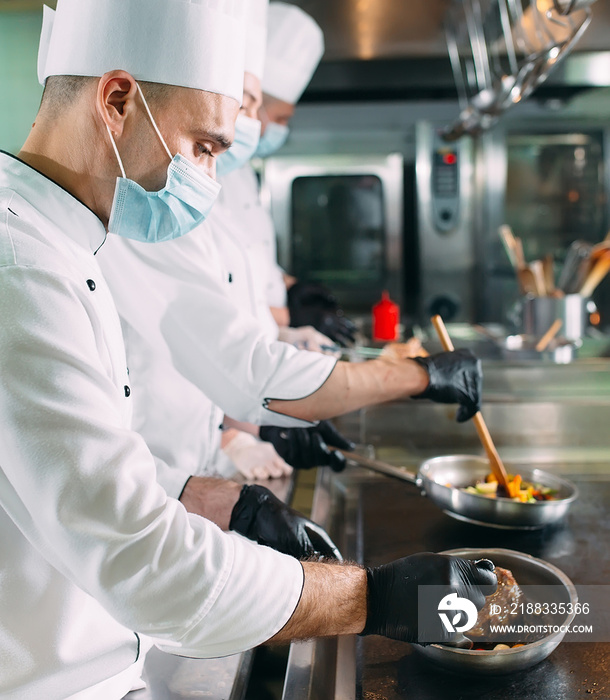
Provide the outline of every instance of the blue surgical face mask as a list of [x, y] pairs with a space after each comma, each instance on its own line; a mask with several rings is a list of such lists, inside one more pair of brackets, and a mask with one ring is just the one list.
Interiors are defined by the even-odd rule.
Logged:
[[271, 121], [267, 123], [264, 134], [260, 138], [259, 144], [255, 155], [261, 158], [265, 158], [271, 155], [280, 149], [285, 143], [289, 135], [289, 126], [279, 124]]
[[240, 114], [237, 118], [235, 125], [235, 136], [234, 141], [230, 148], [224, 153], [219, 156], [216, 162], [216, 170], [217, 176], [221, 177], [244, 166], [254, 155], [257, 149], [259, 142], [261, 126], [261, 121]]
[[194, 165], [180, 154], [172, 156], [154, 120], [139, 85], [137, 86], [153, 126], [170, 159], [165, 187], [157, 192], [148, 192], [134, 181], [127, 178], [115, 141], [108, 127], [110, 138], [123, 176], [117, 179], [108, 228], [109, 232], [131, 239], [146, 242], [160, 242], [180, 237], [190, 232], [203, 222], [213, 206], [221, 187], [215, 180], [203, 173]]

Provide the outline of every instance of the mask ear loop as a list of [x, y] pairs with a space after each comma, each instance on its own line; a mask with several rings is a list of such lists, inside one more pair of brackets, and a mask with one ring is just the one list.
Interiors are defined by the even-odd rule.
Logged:
[[110, 138], [111, 143], [117, 159], [121, 172], [123, 178], [126, 179], [126, 173], [121, 159], [119, 154], [118, 149], [111, 131], [108, 125], [106, 123], [106, 127]]
[[159, 138], [171, 162], [174, 159], [165, 141], [162, 136], [158, 127], [152, 115], [146, 100], [139, 84], [136, 83], [138, 90], [144, 104], [146, 111], [155, 131]]

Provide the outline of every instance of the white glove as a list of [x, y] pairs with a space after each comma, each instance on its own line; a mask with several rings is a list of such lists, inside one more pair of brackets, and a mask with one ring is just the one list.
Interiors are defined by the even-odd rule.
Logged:
[[225, 456], [229, 458], [239, 472], [248, 479], [262, 479], [277, 478], [290, 475], [293, 470], [278, 454], [271, 443], [260, 441], [248, 433], [238, 431], [236, 435], [221, 449]]
[[319, 332], [312, 326], [304, 326], [296, 328], [288, 327], [279, 327], [278, 340], [289, 343], [302, 350], [306, 350], [324, 353], [323, 346], [331, 347], [336, 344], [326, 336]]

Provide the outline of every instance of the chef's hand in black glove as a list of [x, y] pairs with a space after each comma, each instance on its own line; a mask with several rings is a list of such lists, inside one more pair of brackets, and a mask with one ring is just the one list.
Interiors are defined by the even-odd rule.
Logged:
[[304, 282], [297, 282], [289, 288], [287, 294], [290, 317], [290, 325], [294, 327], [311, 326], [343, 347], [355, 341], [355, 335], [356, 327], [351, 320], [346, 317], [337, 300], [330, 290], [321, 284]]
[[416, 399], [429, 399], [435, 402], [448, 404], [459, 403], [460, 407], [457, 414], [457, 422], [464, 422], [470, 419], [480, 410], [483, 378], [481, 363], [470, 350], [463, 349], [451, 352], [445, 352], [425, 357], [417, 357], [412, 359], [425, 368], [429, 375], [429, 384], [426, 390], [422, 393], [412, 397]]
[[[362, 635], [377, 634], [394, 639], [415, 643], [441, 643], [455, 640], [457, 636], [447, 630], [439, 615], [439, 604], [445, 595], [455, 594], [472, 602], [478, 611], [485, 605], [485, 597], [494, 593], [497, 587], [497, 580], [492, 562], [485, 559], [476, 562], [450, 556], [428, 553], [420, 553], [371, 569], [367, 569], [368, 592], [367, 605], [367, 620]], [[460, 620], [453, 622], [456, 615], [462, 608], [457, 604], [448, 614], [449, 621], [461, 627], [464, 623]], [[433, 590], [422, 588], [418, 599], [418, 588], [420, 587], [434, 586]]]
[[309, 428], [283, 428], [271, 426], [264, 426], [260, 428], [259, 437], [264, 441], [271, 442], [279, 455], [290, 465], [296, 469], [308, 469], [320, 466], [330, 466], [334, 472], [341, 472], [346, 467], [346, 460], [342, 453], [329, 449], [330, 446], [351, 451], [355, 448], [354, 444], [339, 433], [330, 422], [322, 420], [316, 426]]
[[261, 544], [297, 558], [324, 557], [342, 560], [341, 554], [324, 529], [282, 502], [268, 489], [259, 485], [244, 485], [238, 500], [232, 511], [229, 528]]

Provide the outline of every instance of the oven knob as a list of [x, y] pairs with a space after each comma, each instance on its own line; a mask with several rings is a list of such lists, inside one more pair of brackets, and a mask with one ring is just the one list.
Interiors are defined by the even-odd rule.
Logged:
[[455, 298], [443, 295], [441, 295], [434, 298], [430, 303], [428, 309], [428, 316], [440, 315], [445, 322], [449, 322], [456, 317], [460, 310], [460, 302]]

